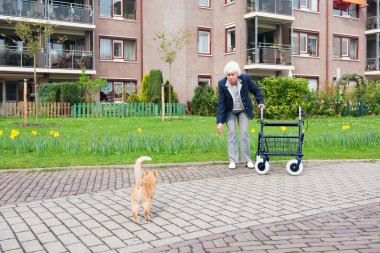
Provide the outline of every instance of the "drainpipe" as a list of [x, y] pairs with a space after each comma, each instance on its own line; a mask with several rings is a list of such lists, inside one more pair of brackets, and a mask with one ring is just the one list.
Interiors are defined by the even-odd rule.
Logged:
[[326, 1], [326, 84], [328, 83], [329, 79], [329, 1]]

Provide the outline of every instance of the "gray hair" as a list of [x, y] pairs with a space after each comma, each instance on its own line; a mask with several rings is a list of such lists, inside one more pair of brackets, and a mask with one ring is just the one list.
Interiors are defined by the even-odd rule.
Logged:
[[229, 73], [237, 73], [239, 77], [241, 74], [241, 72], [239, 64], [235, 61], [231, 61], [227, 63], [224, 68], [224, 74], [227, 75]]

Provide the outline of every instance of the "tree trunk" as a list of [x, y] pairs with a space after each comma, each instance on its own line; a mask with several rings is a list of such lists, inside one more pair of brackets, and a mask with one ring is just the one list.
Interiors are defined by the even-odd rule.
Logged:
[[165, 94], [164, 87], [165, 87], [163, 83], [162, 85], [161, 93], [162, 107], [162, 122], [166, 121], [165, 120]]
[[34, 66], [34, 79], [35, 93], [35, 97], [36, 109], [35, 113], [36, 119], [36, 124], [38, 124], [39, 107], [39, 100], [38, 89], [39, 87], [37, 82], [36, 67], [36, 53], [34, 53], [34, 58], [33, 62]]
[[168, 86], [169, 90], [168, 94], [169, 96], [168, 101], [169, 111], [168, 109], [169, 117], [169, 121], [171, 116], [172, 111], [171, 108], [172, 110], [171, 105], [171, 90], [170, 88], [172, 84], [171, 77], [171, 62], [169, 65], [169, 73], [170, 71], [169, 75], [170, 73], [169, 80], [169, 88]]

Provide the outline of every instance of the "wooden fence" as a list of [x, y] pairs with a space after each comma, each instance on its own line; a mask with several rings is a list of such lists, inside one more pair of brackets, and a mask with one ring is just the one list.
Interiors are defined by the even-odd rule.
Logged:
[[[70, 117], [72, 112], [71, 111], [71, 103], [59, 102], [61, 103], [39, 103], [38, 111], [38, 115], [42, 117], [54, 118], [57, 117]], [[24, 113], [24, 105], [23, 101], [19, 102], [10, 102], [0, 103], [0, 117], [23, 117]], [[32, 117], [36, 115], [36, 102], [28, 102], [27, 110], [28, 116]]]
[[[162, 111], [161, 108], [161, 104], [147, 103], [102, 103], [98, 104], [92, 103], [83, 103], [79, 104], [74, 104], [72, 107], [72, 118], [81, 117], [117, 117], [140, 116], [154, 116], [161, 115]], [[171, 115], [185, 115], [185, 104], [181, 103], [171, 103]], [[165, 113], [168, 114], [169, 112], [169, 105], [167, 102], [165, 105]]]
[[[71, 106], [70, 103], [39, 103], [38, 115], [41, 117], [55, 118], [56, 117], [71, 117], [75, 118], [84, 117], [117, 117], [140, 116], [154, 116], [161, 115], [161, 104], [145, 103], [81, 103]], [[0, 117], [23, 117], [24, 112], [24, 103], [22, 102], [12, 102], [0, 103]], [[171, 103], [171, 115], [185, 115], [185, 104], [179, 103]], [[36, 102], [28, 102], [28, 107], [27, 112], [30, 117], [35, 116], [36, 110]], [[169, 110], [169, 104], [165, 103], [165, 112], [168, 116]]]

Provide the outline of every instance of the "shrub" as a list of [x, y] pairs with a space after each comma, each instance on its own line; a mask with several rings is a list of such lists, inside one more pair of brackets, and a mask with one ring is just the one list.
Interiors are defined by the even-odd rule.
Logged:
[[130, 103], [140, 103], [140, 99], [138, 95], [133, 93], [131, 95], [130, 93], [127, 99], [127, 102]]
[[143, 102], [147, 102], [147, 92], [149, 81], [149, 73], [145, 75], [144, 75], [141, 85], [140, 97], [140, 101]]
[[178, 98], [177, 94], [174, 90], [173, 86], [171, 85], [170, 84], [168, 80], [165, 83], [165, 102], [168, 102], [169, 100], [169, 87], [170, 89], [171, 99], [171, 103], [176, 103], [178, 102]]
[[310, 106], [310, 102], [305, 99], [309, 94], [308, 83], [306, 79], [300, 78], [278, 77], [265, 77], [259, 84], [263, 90], [265, 101], [264, 99], [267, 109], [263, 112], [265, 112], [265, 117], [270, 118], [294, 118], [298, 113], [297, 105], [300, 105], [303, 110], [307, 110]]
[[205, 86], [199, 86], [195, 88], [194, 93], [195, 93], [193, 99], [192, 97], [191, 108], [192, 112], [194, 115], [207, 116], [215, 116], [216, 114], [217, 98], [214, 90], [211, 86], [207, 85]]
[[64, 102], [77, 103], [82, 102], [84, 101], [83, 92], [78, 83], [74, 82], [61, 82], [59, 83], [48, 83], [42, 84], [39, 90], [40, 101], [43, 102]]
[[48, 102], [46, 103], [53, 102], [57, 102], [59, 101], [60, 89], [59, 83], [43, 83], [45, 84], [41, 84], [38, 92], [39, 92], [40, 103], [41, 102], [43, 103]]
[[63, 102], [70, 102], [71, 104], [84, 102], [83, 91], [80, 87], [78, 83], [66, 82], [62, 83], [60, 83], [61, 90], [60, 95], [60, 101]]
[[161, 102], [161, 86], [163, 82], [162, 72], [159, 70], [151, 70], [149, 74], [149, 78], [147, 90], [147, 100], [146, 102], [158, 103]]

